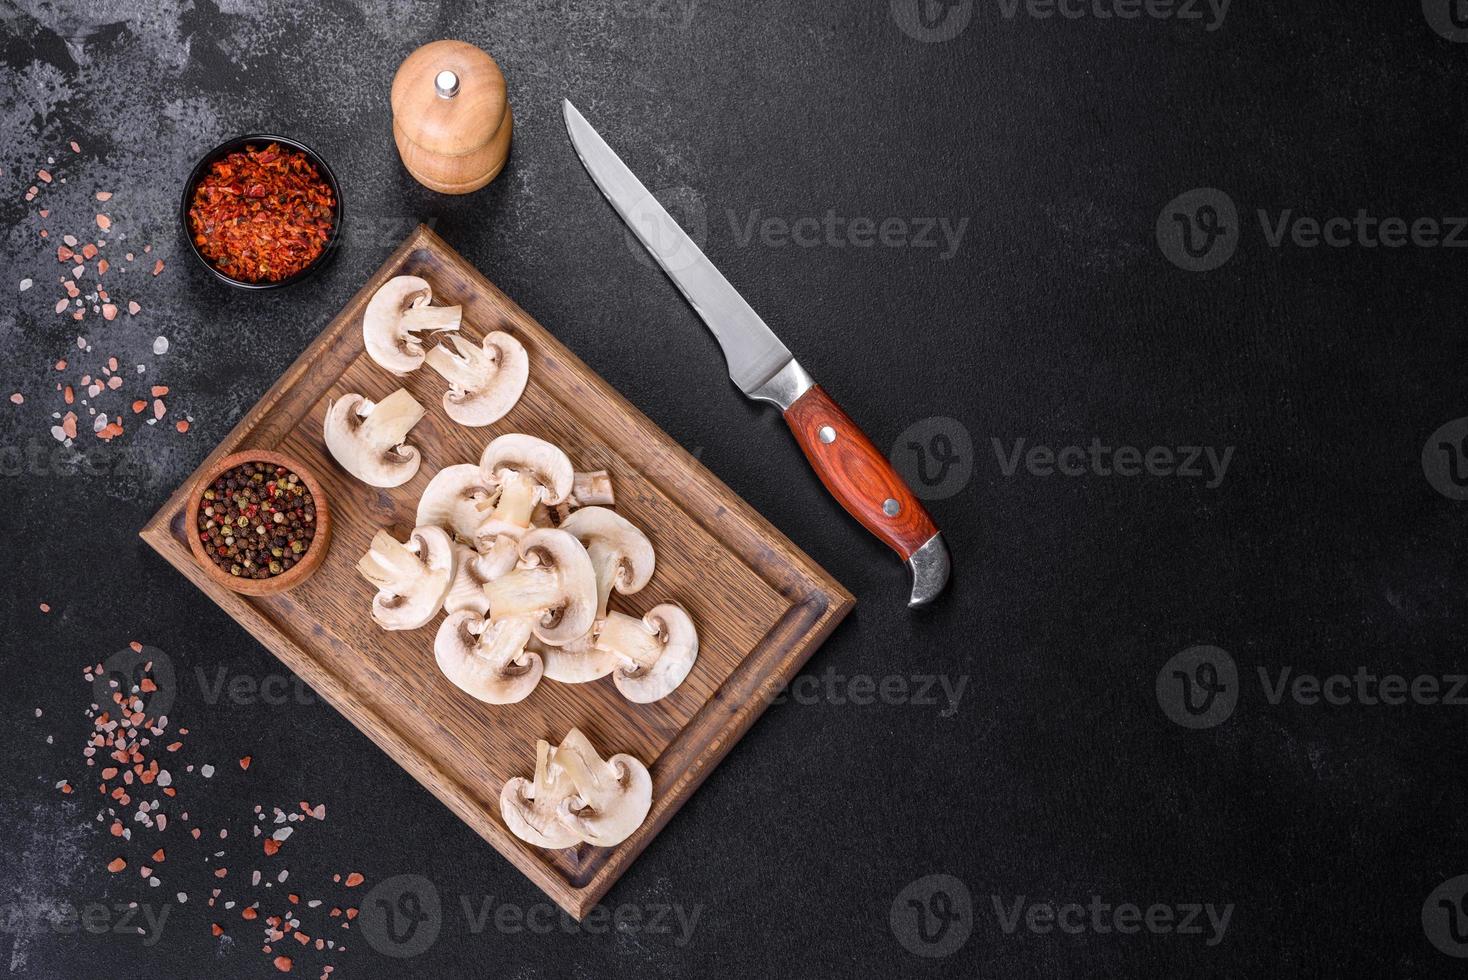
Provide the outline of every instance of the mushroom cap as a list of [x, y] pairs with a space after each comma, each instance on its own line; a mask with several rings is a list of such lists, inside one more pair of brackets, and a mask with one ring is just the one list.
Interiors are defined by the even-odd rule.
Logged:
[[560, 683], [575, 684], [591, 682], [611, 674], [623, 661], [614, 651], [598, 648], [591, 633], [587, 634], [559, 647], [537, 642], [530, 645], [542, 658], [544, 665], [544, 676], [548, 679]]
[[560, 596], [556, 605], [546, 609], [534, 627], [534, 633], [542, 642], [553, 645], [563, 645], [587, 634], [595, 622], [597, 593], [595, 574], [586, 550], [574, 536], [560, 529], [536, 528], [527, 532], [520, 540], [518, 548], [522, 565], [533, 560], [537, 565], [553, 567], [559, 571]]
[[[457, 559], [452, 542], [444, 530], [433, 526], [416, 527], [402, 546], [415, 557], [418, 570], [391, 589], [381, 587], [373, 599], [372, 618], [382, 628], [388, 630], [403, 630], [416, 629], [428, 623], [439, 612], [455, 577]], [[380, 531], [363, 562], [367, 561], [386, 544], [381, 538], [394, 539]]]
[[[327, 449], [336, 461], [354, 477], [372, 486], [387, 488], [398, 486], [412, 479], [421, 465], [421, 455], [416, 447], [403, 442], [407, 432], [422, 416], [423, 410], [404, 389], [399, 390], [375, 405], [359, 393], [349, 393], [328, 404], [323, 425], [323, 436]], [[369, 425], [372, 415], [379, 412], [378, 425]], [[390, 421], [383, 418], [387, 415], [394, 415]]]
[[435, 638], [434, 653], [439, 668], [454, 685], [478, 700], [493, 704], [517, 703], [530, 695], [539, 682], [544, 671], [539, 655], [521, 650], [520, 656], [499, 663], [488, 652], [497, 632], [507, 627], [486, 620], [474, 612], [460, 611], [445, 618]]
[[[471, 355], [467, 360], [460, 358], [462, 367], [454, 372], [450, 389], [443, 397], [443, 406], [447, 415], [461, 425], [472, 427], [487, 426], [501, 419], [515, 406], [525, 389], [529, 375], [529, 356], [523, 344], [513, 336], [503, 331], [494, 331], [485, 336], [480, 346], [483, 355], [473, 356], [476, 352], [464, 350], [469, 345], [457, 334], [451, 334], [450, 339], [460, 351]], [[460, 384], [460, 372], [467, 376], [471, 372], [478, 374], [470, 384]], [[433, 366], [438, 358], [429, 359]]]
[[[613, 588], [621, 594], [632, 594], [641, 590], [652, 577], [655, 566], [655, 554], [652, 544], [643, 532], [616, 512], [602, 506], [586, 506], [570, 513], [560, 525], [560, 529], [575, 535], [587, 550], [595, 567], [605, 560], [610, 569], [596, 568], [599, 575], [611, 572], [610, 582], [598, 582], [599, 589]], [[599, 595], [599, 614], [604, 616], [606, 595]]]
[[397, 276], [388, 280], [375, 292], [364, 313], [362, 327], [365, 348], [370, 357], [380, 366], [397, 375], [409, 374], [423, 364], [425, 354], [420, 340], [403, 326], [402, 315], [407, 309], [428, 303], [432, 296], [431, 286], [426, 280], [415, 276]]
[[574, 481], [574, 470], [569, 459], [563, 451], [549, 442], [521, 433], [507, 433], [497, 437], [488, 444], [481, 457], [480, 465], [483, 477], [496, 483], [500, 481], [499, 472], [510, 469], [525, 475], [545, 491], [540, 501], [549, 504], [559, 504], [570, 494]]
[[484, 479], [480, 467], [474, 464], [458, 464], [445, 467], [434, 475], [420, 497], [416, 517], [418, 525], [434, 525], [442, 527], [463, 541], [478, 545], [480, 541], [479, 528], [487, 516], [478, 509], [478, 504], [495, 498], [498, 490], [492, 483]]
[[642, 619], [643, 626], [658, 638], [662, 651], [651, 668], [636, 664], [620, 666], [613, 674], [613, 680], [619, 691], [633, 703], [650, 703], [665, 697], [680, 685], [690, 672], [698, 654], [698, 634], [692, 619], [682, 607], [674, 603], [663, 603], [652, 608]]

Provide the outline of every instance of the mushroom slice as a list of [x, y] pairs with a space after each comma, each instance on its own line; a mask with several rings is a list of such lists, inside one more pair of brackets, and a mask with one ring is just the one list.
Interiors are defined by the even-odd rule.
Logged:
[[500, 331], [488, 333], [478, 347], [456, 332], [447, 337], [458, 353], [452, 353], [441, 343], [426, 354], [426, 363], [450, 383], [449, 391], [443, 396], [443, 407], [450, 418], [462, 425], [476, 427], [489, 425], [499, 420], [514, 407], [524, 390], [529, 376], [529, 358], [524, 346], [510, 334]]
[[539, 740], [536, 745], [537, 761], [534, 781], [517, 776], [506, 782], [500, 796], [501, 813], [509, 830], [519, 838], [535, 846], [554, 849], [571, 847], [581, 842], [578, 832], [558, 819], [557, 809], [562, 799], [573, 790], [560, 766], [551, 766], [550, 759], [555, 750], [546, 740]]
[[556, 751], [554, 763], [562, 768], [575, 789], [575, 795], [563, 797], [557, 808], [557, 815], [562, 823], [576, 831], [581, 840], [596, 846], [614, 846], [629, 837], [645, 820], [651, 805], [652, 781], [646, 766], [630, 755], [618, 754], [603, 761], [588, 739], [578, 729], [571, 729]]
[[460, 540], [478, 546], [493, 542], [484, 542], [479, 530], [486, 517], [478, 508], [479, 504], [492, 503], [497, 499], [499, 491], [497, 485], [483, 478], [481, 468], [474, 464], [458, 464], [445, 467], [433, 476], [420, 498], [416, 516], [418, 525], [434, 525], [444, 528]]
[[490, 621], [471, 611], [459, 611], [448, 616], [440, 626], [434, 644], [435, 658], [440, 669], [453, 684], [476, 699], [493, 704], [510, 704], [525, 700], [538, 684], [543, 672], [541, 658], [524, 648], [531, 636], [532, 621], [524, 617]]
[[512, 833], [529, 843], [546, 848], [564, 848], [583, 842], [610, 847], [624, 840], [643, 823], [651, 807], [652, 780], [646, 766], [631, 755], [619, 754], [603, 761], [590, 741], [578, 729], [571, 729], [558, 747], [538, 740], [534, 781], [519, 777], [507, 781], [501, 792], [501, 814]]
[[586, 550], [573, 535], [559, 529], [537, 528], [526, 532], [518, 541], [519, 560], [516, 567], [484, 585], [484, 591], [490, 603], [491, 617], [497, 623], [508, 620], [523, 620], [543, 643], [560, 646], [585, 635], [591, 628], [595, 619], [596, 577]]
[[614, 682], [621, 693], [634, 703], [650, 703], [665, 697], [681, 684], [691, 670], [698, 654], [698, 635], [692, 619], [682, 607], [672, 602], [654, 606], [641, 620], [618, 612], [611, 612], [603, 622], [595, 644], [600, 650], [615, 652], [623, 661], [613, 674]]
[[443, 312], [425, 310], [432, 296], [431, 286], [426, 280], [415, 276], [397, 276], [387, 281], [375, 292], [364, 313], [362, 329], [365, 347], [370, 357], [383, 368], [397, 375], [406, 375], [421, 366], [425, 358], [421, 339], [415, 334], [427, 330], [458, 329], [459, 307], [440, 308]]
[[333, 458], [354, 477], [369, 485], [386, 488], [398, 486], [410, 480], [418, 471], [421, 461], [419, 449], [405, 443], [407, 434], [423, 416], [425, 411], [406, 390], [400, 388], [377, 404], [356, 393], [350, 393], [328, 404], [324, 422], [324, 441]]
[[[499, 488], [499, 496], [492, 512], [482, 528], [482, 533], [520, 535], [529, 525], [537, 503], [559, 504], [567, 498], [573, 486], [574, 471], [567, 455], [549, 442], [525, 434], [509, 433], [498, 437], [489, 443], [482, 455], [480, 465], [482, 477]], [[479, 504], [481, 510], [489, 509], [483, 504]]]
[[610, 509], [598, 506], [581, 508], [569, 514], [559, 528], [574, 535], [586, 549], [596, 575], [597, 587], [597, 620], [605, 619], [610, 594], [613, 588], [621, 594], [632, 594], [641, 590], [652, 577], [655, 565], [654, 549], [645, 534], [631, 523]]
[[357, 570], [379, 590], [373, 603], [373, 619], [383, 628], [389, 630], [415, 629], [426, 624], [439, 612], [455, 576], [456, 557], [452, 541], [443, 529], [433, 526], [415, 527], [406, 543], [400, 543], [389, 533], [381, 530], [374, 536], [370, 549], [358, 562]]
[[489, 601], [483, 590], [483, 585], [493, 577], [488, 573], [493, 569], [486, 559], [467, 545], [455, 542], [454, 547], [456, 557], [455, 576], [443, 605], [444, 611], [450, 614], [463, 611], [472, 612], [482, 617], [489, 614]]

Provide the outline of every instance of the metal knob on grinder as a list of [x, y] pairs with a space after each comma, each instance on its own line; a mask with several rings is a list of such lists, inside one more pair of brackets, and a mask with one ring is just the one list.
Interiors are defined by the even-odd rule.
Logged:
[[422, 46], [410, 54], [398, 68], [391, 89], [394, 139], [405, 167], [419, 183], [442, 194], [465, 194], [482, 188], [498, 175], [508, 158], [513, 126], [504, 77], [494, 59], [471, 43], [455, 40], [439, 40]]

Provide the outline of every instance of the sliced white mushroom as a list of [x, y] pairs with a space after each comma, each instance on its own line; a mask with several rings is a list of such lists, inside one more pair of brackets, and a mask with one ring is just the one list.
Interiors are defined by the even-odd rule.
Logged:
[[434, 639], [435, 658], [440, 669], [453, 684], [476, 699], [493, 704], [509, 704], [518, 702], [529, 696], [539, 682], [543, 671], [541, 658], [524, 648], [532, 633], [532, 620], [522, 617], [513, 617], [492, 621], [472, 611], [460, 611], [447, 616]]
[[[496, 486], [500, 492], [493, 509], [484, 525], [484, 533], [519, 535], [529, 526], [537, 503], [552, 505], [564, 502], [572, 488], [575, 473], [567, 455], [549, 442], [525, 434], [509, 433], [492, 440], [482, 455], [480, 465], [482, 477]], [[479, 504], [481, 510], [488, 509], [486, 504]]]
[[480, 467], [474, 464], [458, 464], [444, 467], [430, 481], [419, 500], [416, 517], [418, 525], [434, 525], [442, 527], [460, 540], [478, 547], [492, 543], [492, 535], [487, 541], [480, 530], [487, 517], [478, 507], [482, 504], [492, 504], [498, 498], [499, 488], [495, 483], [484, 478]]
[[422, 458], [417, 448], [405, 442], [408, 433], [424, 415], [424, 410], [405, 389], [400, 388], [377, 404], [356, 393], [350, 393], [328, 404], [324, 422], [324, 440], [329, 452], [344, 469], [362, 482], [379, 487], [395, 487], [407, 482], [417, 473]]
[[638, 703], [651, 703], [668, 695], [687, 677], [697, 657], [698, 635], [693, 621], [682, 607], [672, 602], [656, 605], [641, 620], [616, 611], [610, 612], [602, 623], [596, 642], [598, 649], [616, 654], [622, 661], [612, 674], [616, 687], [628, 700]]
[[484, 585], [493, 621], [522, 620], [530, 624], [535, 636], [548, 645], [562, 645], [588, 633], [595, 619], [596, 587], [595, 573], [585, 549], [574, 536], [562, 530], [537, 528], [526, 532], [517, 545], [520, 560], [514, 568]]
[[514, 407], [524, 390], [529, 376], [529, 358], [524, 346], [510, 334], [500, 331], [488, 333], [478, 347], [458, 333], [449, 334], [448, 340], [458, 352], [453, 354], [443, 343], [426, 353], [427, 364], [449, 381], [450, 387], [442, 399], [446, 414], [461, 425], [476, 427], [489, 425], [499, 420]]
[[374, 294], [363, 315], [363, 333], [364, 345], [370, 357], [384, 369], [401, 376], [412, 372], [422, 365], [425, 355], [419, 333], [434, 330], [455, 330], [460, 325], [460, 307], [428, 307], [433, 292], [427, 280], [414, 276], [399, 276], [388, 280]]
[[580, 843], [579, 833], [558, 818], [557, 810], [562, 799], [574, 790], [561, 767], [551, 765], [551, 757], [554, 749], [546, 740], [539, 740], [536, 745], [537, 763], [533, 781], [519, 776], [506, 781], [500, 796], [501, 813], [510, 831], [521, 839], [535, 846], [554, 849], [570, 847]]
[[501, 792], [501, 813], [511, 833], [533, 845], [548, 848], [566, 848], [583, 841], [599, 846], [613, 846], [623, 841], [642, 824], [650, 810], [652, 785], [646, 766], [634, 757], [622, 753], [603, 761], [590, 741], [578, 729], [572, 729], [557, 747], [543, 740], [537, 742], [537, 760], [534, 780], [517, 777], [507, 781]]
[[561, 823], [576, 831], [581, 840], [596, 846], [614, 846], [629, 837], [644, 821], [651, 807], [652, 781], [646, 766], [630, 755], [618, 754], [603, 761], [588, 739], [578, 729], [571, 729], [556, 751], [555, 763], [565, 770], [566, 776], [575, 787], [575, 795], [563, 797], [556, 810]]
[[653, 574], [655, 562], [654, 550], [646, 536], [626, 519], [605, 507], [585, 507], [571, 513], [560, 525], [561, 530], [574, 534], [586, 549], [596, 575], [597, 589], [597, 609], [592, 631], [557, 650], [544, 653], [546, 676], [560, 683], [585, 683], [607, 675], [625, 661], [615, 651], [597, 647], [595, 635], [607, 613], [607, 606], [612, 589], [624, 594], [633, 594], [645, 586]]
[[598, 506], [589, 506], [573, 511], [560, 525], [560, 529], [574, 535], [586, 550], [593, 566], [597, 582], [597, 621], [605, 617], [612, 588], [624, 595], [639, 592], [652, 577], [655, 566], [655, 554], [652, 544], [639, 528], [612, 510]]
[[406, 543], [400, 543], [386, 531], [377, 531], [369, 550], [358, 562], [357, 570], [379, 590], [373, 601], [372, 617], [379, 626], [388, 630], [416, 629], [428, 623], [439, 611], [454, 579], [456, 558], [452, 541], [443, 529], [432, 526], [416, 527]]

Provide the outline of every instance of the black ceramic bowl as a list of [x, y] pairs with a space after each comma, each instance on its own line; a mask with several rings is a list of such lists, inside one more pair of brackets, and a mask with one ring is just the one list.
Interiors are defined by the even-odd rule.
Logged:
[[[198, 261], [222, 282], [241, 289], [260, 290], [284, 287], [308, 278], [332, 257], [339, 243], [343, 226], [344, 206], [339, 185], [333, 171], [320, 155], [296, 140], [276, 135], [255, 134], [234, 138], [215, 147], [204, 155], [193, 168], [185, 184], [180, 213], [182, 230], [190, 250]], [[263, 148], [272, 142], [306, 156], [330, 188], [336, 203], [330, 235], [321, 253], [306, 267], [293, 275], [277, 281], [248, 282], [232, 278], [215, 267], [194, 242], [189, 220], [189, 210], [197, 187], [213, 163], [230, 154], [242, 150], [248, 145]]]

